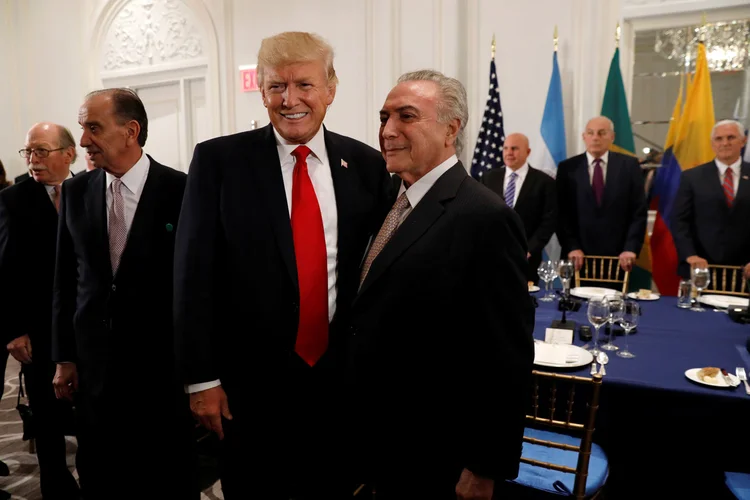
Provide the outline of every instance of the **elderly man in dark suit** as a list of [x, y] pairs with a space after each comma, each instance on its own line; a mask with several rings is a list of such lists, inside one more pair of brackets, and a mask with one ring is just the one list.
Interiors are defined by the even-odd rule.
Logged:
[[[144, 495], [150, 498], [198, 499], [199, 493], [195, 480], [190, 417], [185, 393], [176, 375], [171, 314], [174, 241], [187, 175], [158, 163], [142, 151], [147, 139], [148, 121], [144, 106], [137, 94], [127, 89], [110, 89], [89, 93], [78, 114], [83, 133], [80, 142], [97, 168], [63, 183], [59, 226], [53, 308], [53, 360], [58, 363], [54, 383], [59, 398], [75, 398], [81, 419], [77, 461], [84, 498], [98, 499], [129, 499]], [[133, 474], [149, 479], [146, 487], [133, 480]]]
[[745, 266], [745, 276], [750, 276], [750, 233], [747, 228], [750, 217], [750, 163], [743, 161], [740, 154], [747, 140], [741, 123], [731, 120], [717, 122], [712, 130], [711, 143], [716, 156], [712, 161], [682, 173], [679, 189], [674, 203], [672, 231], [679, 258], [678, 273], [685, 278], [690, 278], [691, 268], [704, 267], [709, 264]]
[[647, 225], [647, 208], [644, 187], [644, 177], [637, 158], [610, 151], [615, 136], [614, 125], [608, 118], [601, 116], [590, 119], [582, 136], [586, 146], [586, 152], [563, 161], [559, 164], [556, 178], [558, 193], [558, 234], [562, 248], [562, 253], [574, 262], [577, 269], [581, 267], [584, 255], [619, 256], [620, 267], [625, 270], [630, 271], [642, 247]]
[[64, 423], [71, 420], [72, 408], [69, 402], [56, 400], [52, 382], [56, 367], [51, 358], [51, 313], [60, 191], [63, 181], [71, 177], [70, 166], [76, 159], [75, 141], [67, 129], [57, 124], [44, 122], [35, 124], [28, 132], [24, 148], [19, 152], [26, 161], [31, 177], [0, 192], [0, 303], [8, 313], [3, 315], [3, 338], [11, 355], [22, 364], [31, 407], [35, 421], [35, 439], [39, 464], [41, 493], [45, 499], [78, 499], [78, 484], [67, 467]]
[[463, 84], [429, 69], [403, 75], [389, 94], [381, 110], [380, 143], [389, 170], [403, 179], [394, 205], [365, 257], [360, 276], [360, 289], [352, 307], [347, 337], [348, 380], [352, 383], [358, 442], [366, 452], [364, 467], [366, 477], [375, 484], [380, 500], [410, 498], [491, 500], [496, 481], [517, 477], [527, 394], [532, 368], [534, 313], [525, 278], [527, 248], [521, 218], [489, 190], [470, 177], [459, 160], [468, 114]]
[[537, 270], [542, 260], [542, 252], [556, 230], [557, 220], [557, 195], [554, 179], [547, 174], [530, 166], [527, 161], [531, 151], [527, 137], [519, 132], [507, 136], [503, 145], [503, 157], [504, 167], [491, 170], [481, 177], [481, 182], [500, 196], [506, 204], [517, 212], [523, 223], [528, 246], [528, 262], [527, 279], [535, 284], [539, 281]]
[[264, 128], [211, 140], [197, 145], [190, 168], [177, 243], [175, 275], [175, 315], [178, 352], [193, 411], [203, 424], [222, 438], [221, 479], [225, 499], [260, 498], [350, 499], [354, 488], [347, 478], [348, 457], [339, 447], [349, 439], [341, 430], [350, 417], [340, 392], [341, 373], [336, 354], [340, 338], [339, 327], [358, 288], [358, 269], [367, 245], [388, 210], [389, 180], [383, 159], [375, 149], [322, 127], [327, 108], [333, 102], [337, 84], [332, 48], [315, 34], [295, 32], [279, 34], [263, 40], [258, 57], [258, 72], [261, 95], [272, 123]]

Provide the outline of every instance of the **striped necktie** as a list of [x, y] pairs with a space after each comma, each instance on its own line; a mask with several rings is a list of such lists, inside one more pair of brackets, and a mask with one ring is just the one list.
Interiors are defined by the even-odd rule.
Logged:
[[732, 169], [728, 167], [725, 172], [724, 177], [723, 184], [723, 188], [727, 203], [730, 208], [733, 205], [734, 195], [734, 188], [733, 173]]
[[515, 172], [511, 173], [507, 187], [505, 191], [504, 199], [507, 206], [513, 208], [514, 204], [515, 194], [515, 189], [516, 179], [518, 176]]

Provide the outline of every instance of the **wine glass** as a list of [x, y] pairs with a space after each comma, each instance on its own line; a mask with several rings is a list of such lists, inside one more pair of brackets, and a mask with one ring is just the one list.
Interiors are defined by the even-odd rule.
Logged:
[[593, 341], [593, 347], [589, 351], [592, 355], [596, 356], [601, 352], [598, 346], [599, 331], [601, 327], [609, 321], [610, 316], [609, 305], [607, 297], [592, 297], [588, 303], [588, 307], [587, 314], [589, 322], [594, 326], [595, 330]]
[[637, 326], [640, 314], [640, 307], [637, 301], [631, 300], [625, 300], [623, 307], [623, 313], [619, 320], [619, 322], [625, 332], [624, 336], [625, 348], [618, 351], [617, 356], [628, 359], [636, 356], [629, 351], [627, 341], [629, 332]]
[[540, 301], [549, 302], [554, 300], [553, 296], [550, 292], [549, 288], [552, 281], [553, 281], [557, 274], [552, 261], [547, 261], [541, 263], [537, 271], [540, 278], [545, 284], [545, 293], [543, 297], [539, 299]]
[[619, 350], [619, 348], [612, 343], [614, 336], [614, 325], [622, 318], [623, 314], [624, 301], [621, 295], [616, 295], [608, 297], [609, 311], [610, 313], [608, 323], [609, 323], [610, 333], [607, 343], [601, 346], [601, 349], [609, 351]]
[[701, 312], [706, 310], [700, 306], [700, 296], [703, 289], [707, 288], [711, 281], [710, 278], [710, 273], [708, 268], [695, 268], [693, 271], [693, 277], [692, 282], [697, 291], [697, 295], [695, 303], [690, 311]]
[[563, 293], [566, 297], [569, 296], [569, 288], [570, 280], [574, 277], [575, 268], [573, 262], [569, 260], [560, 260], [558, 266], [557, 271], [563, 285]]

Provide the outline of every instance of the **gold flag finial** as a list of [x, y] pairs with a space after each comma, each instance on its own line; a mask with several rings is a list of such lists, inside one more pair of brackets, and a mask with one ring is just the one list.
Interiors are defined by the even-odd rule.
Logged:
[[621, 30], [620, 23], [618, 22], [616, 27], [615, 38], [616, 43], [616, 47], [619, 48], [619, 44], [621, 36]]
[[558, 50], [558, 27], [556, 24], [555, 26], [553, 38], [554, 46], [554, 51], [557, 52]]
[[705, 35], [707, 28], [707, 17], [705, 12], [703, 12], [702, 15], [701, 27], [700, 29], [699, 40], [701, 43], [705, 42]]
[[494, 61], [496, 49], [496, 45], [495, 36], [493, 32], [493, 35], [491, 47], [491, 57]]

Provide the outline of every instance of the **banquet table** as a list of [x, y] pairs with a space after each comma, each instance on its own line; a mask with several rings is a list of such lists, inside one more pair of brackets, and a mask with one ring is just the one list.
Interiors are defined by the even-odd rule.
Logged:
[[[750, 325], [736, 323], [726, 314], [707, 308], [703, 313], [678, 308], [675, 297], [662, 297], [655, 301], [640, 301], [642, 314], [636, 332], [627, 337], [628, 349], [637, 356], [631, 359], [622, 359], [611, 350], [602, 387], [602, 395], [594, 438], [607, 452], [611, 465], [609, 491], [607, 498], [654, 498], [664, 495], [676, 498], [732, 498], [723, 496], [723, 470], [750, 471], [750, 434], [746, 431], [750, 416], [750, 397], [745, 392], [744, 385], [734, 388], [708, 387], [691, 381], [685, 377], [685, 370], [711, 366], [723, 368], [734, 374], [736, 367], [744, 367], [750, 374], [750, 357], [746, 345], [750, 332]], [[534, 337], [544, 341], [546, 328], [562, 317], [557, 300], [551, 303], [538, 301]], [[587, 301], [583, 300], [579, 312], [567, 312], [567, 319], [576, 322], [574, 344], [582, 346], [577, 327], [583, 324], [589, 325], [587, 318]], [[535, 366], [537, 370], [561, 372], [585, 376], [589, 374], [590, 364], [580, 368], [564, 369]], [[614, 345], [623, 346], [625, 338], [616, 335]], [[604, 327], [600, 333], [600, 344], [604, 339]], [[540, 298], [544, 292], [532, 294]]]

